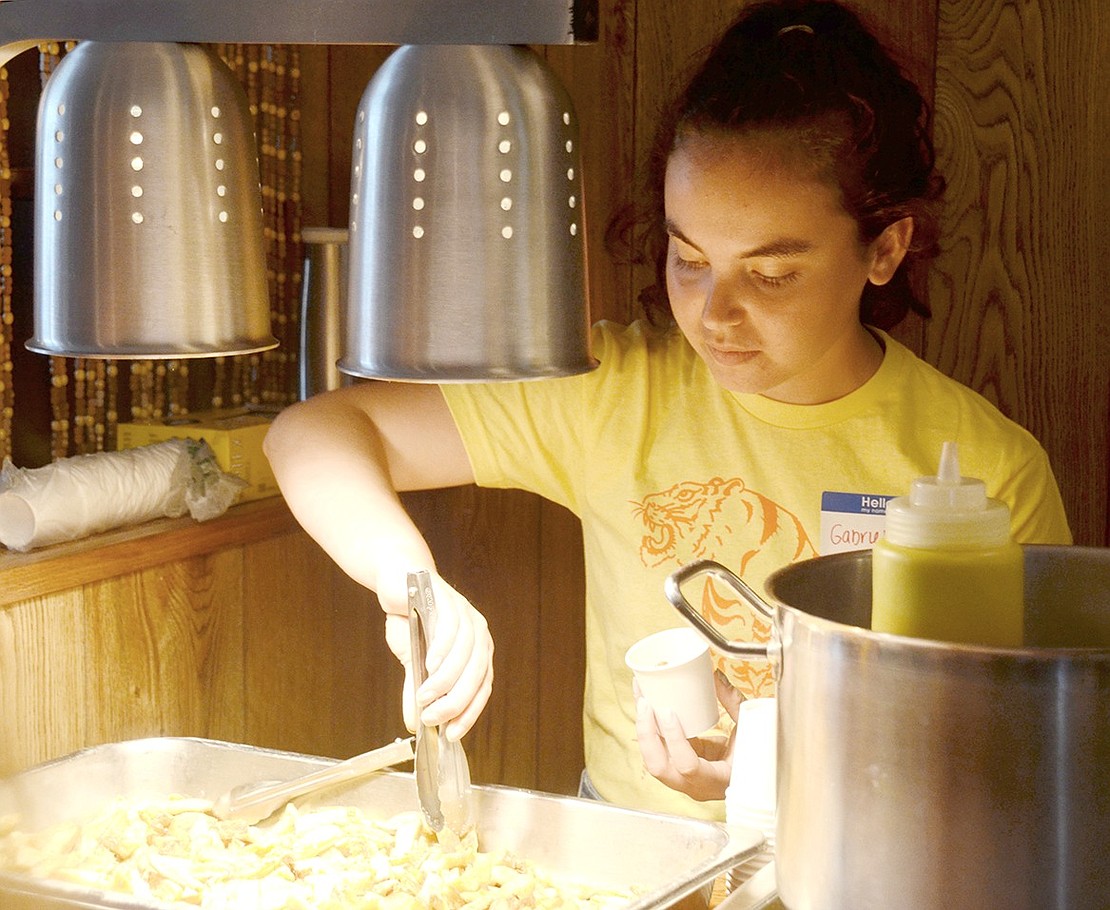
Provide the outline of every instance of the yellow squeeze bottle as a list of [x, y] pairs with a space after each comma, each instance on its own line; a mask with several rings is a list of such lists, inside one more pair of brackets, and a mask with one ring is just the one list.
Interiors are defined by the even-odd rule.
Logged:
[[982, 480], [961, 477], [956, 442], [945, 442], [936, 476], [914, 479], [909, 495], [892, 499], [887, 503], [885, 536], [876, 543], [872, 556], [872, 630], [907, 636], [995, 647], [1019, 647], [1023, 644], [1024, 607], [1023, 603], [1024, 565], [1022, 548], [1010, 538], [1010, 512], [1005, 503], [988, 497]]

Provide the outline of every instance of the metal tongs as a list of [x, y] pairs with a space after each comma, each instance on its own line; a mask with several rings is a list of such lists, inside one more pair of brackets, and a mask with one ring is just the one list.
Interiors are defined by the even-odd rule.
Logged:
[[[470, 773], [465, 753], [460, 742], [448, 739], [443, 725], [427, 726], [416, 719], [415, 774], [420, 805], [427, 825], [441, 840], [445, 834], [461, 839], [472, 831], [474, 825]], [[427, 678], [426, 660], [428, 644], [434, 639], [437, 614], [430, 576], [426, 569], [408, 573], [408, 594], [412, 673], [415, 693]]]

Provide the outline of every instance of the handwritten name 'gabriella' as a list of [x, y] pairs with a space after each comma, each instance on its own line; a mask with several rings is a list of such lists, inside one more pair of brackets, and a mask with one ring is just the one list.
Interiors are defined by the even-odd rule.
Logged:
[[837, 524], [830, 529], [830, 538], [833, 544], [846, 545], [873, 546], [882, 536], [882, 532], [878, 530], [862, 530]]

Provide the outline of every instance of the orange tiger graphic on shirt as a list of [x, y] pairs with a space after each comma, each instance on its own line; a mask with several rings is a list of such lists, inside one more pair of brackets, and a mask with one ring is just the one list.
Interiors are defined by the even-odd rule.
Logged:
[[[635, 516], [644, 526], [640, 550], [642, 563], [649, 568], [666, 566], [670, 571], [698, 559], [714, 559], [742, 576], [763, 578], [782, 565], [782, 552], [790, 553], [790, 563], [818, 555], [799, 518], [762, 494], [748, 488], [741, 478], [714, 478], [706, 482], [684, 481], [633, 504]], [[706, 579], [697, 608], [729, 640], [768, 641], [772, 630], [769, 621], [712, 579]], [[774, 677], [766, 659], [736, 660], [714, 653], [714, 663], [747, 698], [774, 695]]]

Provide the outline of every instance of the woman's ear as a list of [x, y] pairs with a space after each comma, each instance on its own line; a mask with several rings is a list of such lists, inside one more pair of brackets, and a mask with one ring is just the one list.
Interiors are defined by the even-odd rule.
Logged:
[[914, 226], [913, 217], [907, 216], [887, 226], [871, 245], [872, 262], [868, 278], [872, 284], [883, 285], [890, 281], [905, 256], [912, 238]]

